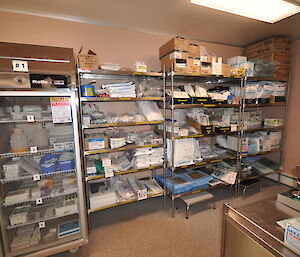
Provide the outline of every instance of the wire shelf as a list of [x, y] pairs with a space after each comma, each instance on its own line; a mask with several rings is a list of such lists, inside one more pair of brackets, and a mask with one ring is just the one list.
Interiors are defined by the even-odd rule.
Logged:
[[3, 206], [5, 207], [13, 206], [17, 205], [30, 203], [35, 202], [37, 202], [40, 198], [42, 201], [55, 198], [69, 195], [77, 193], [77, 188], [74, 188], [62, 193], [54, 194], [48, 196], [36, 198], [29, 199], [22, 201], [18, 201], [9, 203], [5, 203], [4, 201]]
[[9, 178], [1, 179], [0, 181], [2, 184], [7, 183], [11, 183], [20, 181], [25, 180], [34, 179], [35, 176], [38, 175], [42, 178], [44, 177], [53, 176], [63, 175], [66, 174], [74, 173], [77, 171], [74, 169], [70, 169], [72, 170], [58, 171], [50, 173], [41, 174], [29, 175], [20, 176], [15, 178]]
[[29, 225], [34, 224], [45, 221], [48, 221], [61, 218], [67, 217], [73, 215], [78, 214], [78, 211], [74, 211], [76, 212], [71, 212], [67, 214], [63, 215], [54, 215], [46, 218], [42, 218], [32, 221], [27, 222], [25, 223], [13, 225], [8, 225], [7, 228], [8, 230], [20, 227]]
[[74, 149], [57, 150], [53, 148], [49, 149], [41, 150], [37, 150], [36, 152], [31, 151], [14, 153], [6, 153], [0, 154], [0, 159], [10, 158], [19, 157], [33, 156], [37, 155], [41, 155], [57, 153], [64, 152], [74, 151]]

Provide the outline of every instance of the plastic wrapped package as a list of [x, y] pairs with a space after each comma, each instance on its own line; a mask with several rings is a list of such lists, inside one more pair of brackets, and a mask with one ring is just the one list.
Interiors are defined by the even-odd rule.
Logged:
[[[185, 165], [189, 165], [194, 163], [194, 159], [195, 145], [194, 140], [196, 140], [192, 138], [188, 138], [186, 139], [180, 139], [174, 140], [174, 166], [176, 167]], [[172, 158], [172, 143], [170, 139], [167, 139], [167, 154], [169, 162], [171, 162]]]
[[257, 94], [259, 85], [256, 83], [249, 83], [246, 87], [245, 94], [245, 98], [248, 99], [255, 99], [257, 98]]
[[122, 82], [118, 83], [106, 84], [102, 85], [103, 90], [104, 89], [107, 89], [109, 93], [110, 97], [136, 97], [136, 91], [135, 84], [132, 82]]
[[196, 85], [195, 88], [195, 97], [208, 97], [207, 90], [207, 89], [199, 85]]
[[131, 187], [127, 183], [123, 181], [119, 181], [116, 185], [116, 188], [115, 188], [117, 195], [117, 202], [119, 202], [131, 200], [135, 198], [135, 195]]
[[155, 102], [147, 101], [141, 101], [137, 103], [139, 108], [141, 112], [146, 118], [149, 121], [159, 121], [163, 120], [163, 118], [162, 114], [160, 110]]
[[140, 97], [161, 97], [163, 94], [163, 87], [156, 79], [148, 77], [148, 78], [143, 79], [138, 85], [137, 88], [137, 96]]

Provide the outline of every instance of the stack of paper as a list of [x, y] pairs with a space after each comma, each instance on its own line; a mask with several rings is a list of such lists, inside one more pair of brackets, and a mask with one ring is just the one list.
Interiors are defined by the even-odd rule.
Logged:
[[122, 83], [106, 84], [101, 86], [103, 89], [107, 89], [109, 93], [110, 97], [136, 97], [136, 91], [135, 84], [132, 82], [124, 82]]

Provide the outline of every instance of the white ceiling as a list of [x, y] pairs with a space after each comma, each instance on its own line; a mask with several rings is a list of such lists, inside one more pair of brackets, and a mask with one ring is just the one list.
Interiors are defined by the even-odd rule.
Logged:
[[80, 21], [125, 28], [141, 31], [164, 34], [172, 36], [180, 35], [188, 38], [212, 42], [218, 42], [231, 45], [242, 46], [249, 44], [274, 35], [279, 35], [288, 36], [294, 39], [300, 38], [300, 14], [298, 14], [274, 24], [269, 24], [207, 8], [191, 4], [189, 0], [81, 0], [0, 0], [0, 10], [12, 11]]

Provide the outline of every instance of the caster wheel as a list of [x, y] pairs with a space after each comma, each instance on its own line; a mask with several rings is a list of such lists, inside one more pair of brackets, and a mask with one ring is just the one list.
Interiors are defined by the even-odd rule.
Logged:
[[186, 219], [189, 219], [189, 217], [186, 217]]
[[175, 207], [176, 210], [178, 210], [178, 207]]

